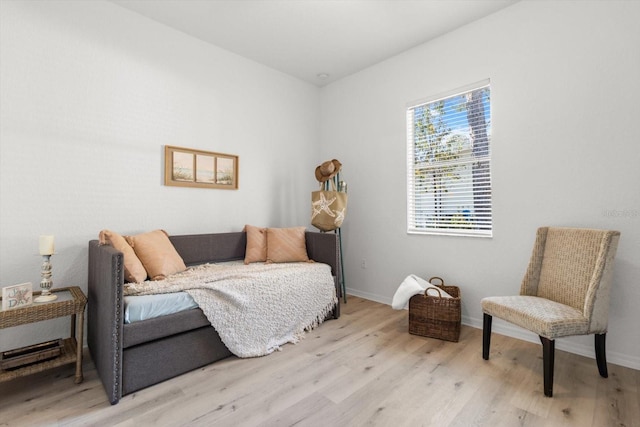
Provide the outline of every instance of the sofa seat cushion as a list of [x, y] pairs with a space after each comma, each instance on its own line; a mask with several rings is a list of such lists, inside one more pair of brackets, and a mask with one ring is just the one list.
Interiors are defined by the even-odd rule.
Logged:
[[486, 297], [481, 300], [481, 305], [484, 313], [495, 316], [533, 332], [540, 336], [553, 340], [560, 337], [575, 335], [589, 334], [589, 321], [580, 310], [564, 304], [535, 296], [516, 295], [514, 296], [504, 296]]
[[128, 324], [168, 315], [198, 307], [197, 303], [193, 299], [187, 292], [176, 292], [174, 293], [168, 293], [139, 296], [124, 296], [124, 323]]
[[189, 309], [177, 313], [151, 319], [123, 325], [123, 348], [128, 348], [143, 343], [152, 341], [205, 326], [211, 326], [209, 322], [200, 308]]

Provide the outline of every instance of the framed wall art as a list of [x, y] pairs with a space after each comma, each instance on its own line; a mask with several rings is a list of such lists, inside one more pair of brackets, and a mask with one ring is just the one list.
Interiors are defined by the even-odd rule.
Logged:
[[172, 186], [238, 190], [238, 156], [233, 155], [165, 145], [165, 185]]

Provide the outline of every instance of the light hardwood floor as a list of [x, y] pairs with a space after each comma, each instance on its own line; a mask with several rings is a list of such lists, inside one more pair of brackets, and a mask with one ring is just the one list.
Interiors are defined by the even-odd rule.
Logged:
[[223, 426], [440, 426], [640, 426], [640, 371], [609, 364], [609, 379], [599, 377], [595, 360], [556, 350], [554, 398], [543, 396], [541, 346], [494, 334], [490, 361], [481, 360], [481, 330], [463, 326], [460, 343], [452, 343], [407, 334], [407, 311], [394, 311], [388, 306], [350, 296], [340, 319], [327, 321], [296, 345], [286, 345], [281, 351], [265, 357], [250, 359], [229, 358], [125, 397], [115, 406], [110, 405], [90, 359], [85, 362], [85, 381], [79, 385], [73, 384], [74, 368], [70, 366], [0, 384], [0, 425], [17, 426], [63, 425], [68, 426], [178, 426], [182, 425]]

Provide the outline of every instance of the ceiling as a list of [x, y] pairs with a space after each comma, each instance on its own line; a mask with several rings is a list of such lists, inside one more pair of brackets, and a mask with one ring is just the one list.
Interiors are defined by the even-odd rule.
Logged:
[[513, 4], [519, 0], [153, 0], [109, 0], [114, 3], [197, 38], [318, 86], [322, 86], [363, 69]]

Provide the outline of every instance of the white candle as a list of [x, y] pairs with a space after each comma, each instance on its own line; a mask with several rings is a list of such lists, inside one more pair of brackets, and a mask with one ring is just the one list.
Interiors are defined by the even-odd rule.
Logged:
[[39, 241], [39, 251], [41, 255], [50, 255], [54, 254], [54, 236], [52, 235], [41, 235]]

